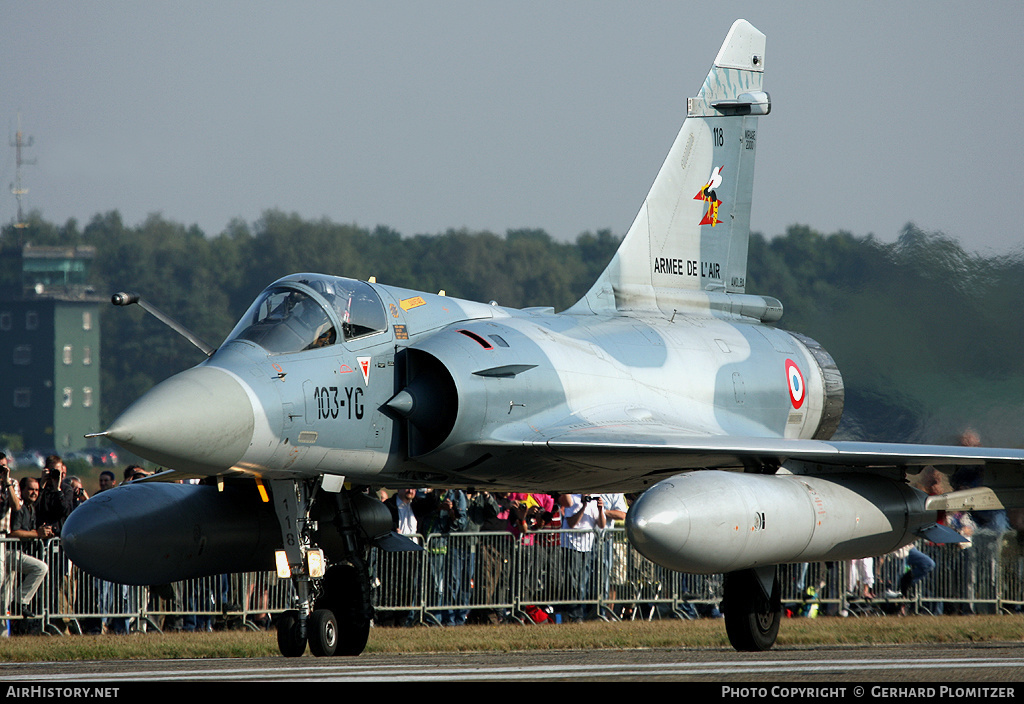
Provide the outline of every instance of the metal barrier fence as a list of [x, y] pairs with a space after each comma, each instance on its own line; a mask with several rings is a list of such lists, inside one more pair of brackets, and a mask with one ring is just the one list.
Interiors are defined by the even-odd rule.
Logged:
[[[274, 572], [227, 574], [184, 581], [166, 585], [132, 586], [112, 583], [88, 575], [70, 562], [61, 549], [59, 539], [23, 541], [9, 540], [0, 541], [3, 609], [8, 619], [8, 632], [81, 633], [122, 633], [153, 630], [212, 630], [214, 626], [258, 628], [269, 625], [271, 614], [293, 608], [293, 591], [289, 580], [279, 580]], [[30, 559], [35, 558], [45, 564], [47, 573], [38, 589], [24, 609], [20, 598], [22, 586], [30, 576], [24, 568]]]
[[[722, 594], [722, 575], [688, 575], [667, 570], [648, 561], [629, 546], [622, 531], [541, 531], [516, 538], [506, 532], [418, 536], [423, 552], [390, 553], [372, 550], [370, 570], [379, 624], [459, 624], [470, 618], [533, 621], [596, 618], [620, 620], [717, 616]], [[215, 627], [267, 627], [271, 615], [294, 607], [292, 582], [269, 572], [220, 575], [170, 584], [142, 587], [113, 584], [87, 575], [67, 560], [57, 539], [46, 541], [0, 541], [3, 555], [3, 606], [14, 633], [29, 625], [48, 633], [121, 633], [130, 630], [211, 630]], [[918, 546], [937, 566], [905, 599], [897, 590], [907, 565], [893, 554], [873, 559], [874, 599], [851, 597], [863, 593], [849, 562], [782, 565], [778, 571], [787, 615], [894, 613], [906, 608], [921, 613], [998, 613], [1024, 610], [1024, 548], [1018, 533], [978, 530], [969, 546], [923, 544]], [[26, 555], [43, 561], [49, 570], [23, 614], [19, 598], [28, 573]], [[563, 540], [571, 537], [590, 545], [588, 552], [562, 547]]]

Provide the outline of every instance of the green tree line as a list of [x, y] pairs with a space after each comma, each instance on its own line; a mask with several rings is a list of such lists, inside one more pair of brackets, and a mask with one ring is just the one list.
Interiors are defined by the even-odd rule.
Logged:
[[844, 232], [823, 235], [805, 226], [790, 226], [785, 235], [768, 240], [758, 234], [751, 237], [748, 291], [775, 295], [786, 307], [780, 326], [815, 338], [831, 353], [843, 374], [846, 387], [846, 410], [839, 434], [850, 439], [954, 443], [967, 425], [979, 431], [987, 445], [1024, 447], [1024, 301], [1024, 260], [1021, 249], [1010, 255], [986, 257], [966, 252], [956, 240], [941, 233], [928, 233], [908, 223], [893, 244]]
[[[755, 233], [750, 240], [747, 292], [777, 296], [786, 308], [779, 327], [812, 336], [833, 355], [846, 381], [847, 403], [840, 436], [895, 441], [949, 442], [968, 424], [980, 430], [988, 443], [1024, 446], [1024, 359], [1019, 351], [1024, 334], [1024, 261], [1021, 256], [985, 257], [965, 252], [955, 239], [907, 225], [893, 244], [844, 232], [824, 234], [796, 224], [772, 239]], [[274, 279], [302, 270], [329, 273], [427, 291], [445, 290], [448, 295], [516, 307], [551, 305], [560, 311], [577, 301], [607, 264], [621, 239], [608, 230], [583, 233], [572, 243], [557, 242], [540, 229], [508, 230], [504, 235], [463, 230], [407, 237], [383, 225], [372, 229], [271, 210], [252, 224], [237, 219], [216, 237], [154, 214], [138, 225], [126, 225], [117, 211], [97, 215], [84, 227], [72, 219], [60, 227], [33, 213], [25, 230], [3, 229], [3, 241], [51, 245], [94, 245], [97, 251], [91, 275], [98, 296], [134, 290], [213, 344], [219, 344], [257, 294]], [[134, 306], [124, 309], [102, 309], [102, 414], [104, 424], [155, 383], [201, 360], [201, 352]]]

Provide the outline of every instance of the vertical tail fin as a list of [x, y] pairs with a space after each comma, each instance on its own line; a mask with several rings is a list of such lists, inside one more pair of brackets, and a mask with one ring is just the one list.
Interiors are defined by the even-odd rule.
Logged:
[[569, 312], [574, 313], [613, 313], [617, 311], [668, 311], [685, 307], [688, 301], [707, 308], [707, 297], [717, 298], [716, 293], [741, 294], [745, 291], [751, 200], [758, 115], [768, 114], [771, 100], [762, 90], [765, 36], [744, 20], [737, 20], [730, 30], [697, 96], [687, 100], [687, 116], [636, 218], [609, 265], [591, 289]]

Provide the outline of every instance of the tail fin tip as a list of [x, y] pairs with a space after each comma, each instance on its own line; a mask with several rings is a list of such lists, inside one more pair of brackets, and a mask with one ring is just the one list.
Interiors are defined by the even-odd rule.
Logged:
[[686, 118], [646, 198], [610, 264], [585, 296], [569, 311], [602, 313], [671, 311], [692, 305], [707, 307], [709, 300], [745, 293], [751, 198], [758, 117], [770, 113], [771, 98], [762, 90], [766, 36], [742, 18], [732, 25], [699, 92], [686, 103]]
[[713, 65], [723, 68], [730, 68], [763, 72], [766, 39], [765, 35], [744, 19], [738, 19], [732, 25]]

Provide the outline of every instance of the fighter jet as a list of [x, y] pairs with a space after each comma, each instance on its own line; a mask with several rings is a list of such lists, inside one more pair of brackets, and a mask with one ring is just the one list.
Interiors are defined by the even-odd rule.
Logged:
[[[159, 384], [131, 405], [101, 435], [171, 471], [100, 494], [77, 509], [65, 524], [62, 541], [73, 562], [102, 579], [131, 584], [152, 584], [227, 572], [276, 568], [294, 581], [296, 602], [278, 626], [281, 654], [359, 654], [366, 644], [372, 612], [367, 566], [369, 549], [408, 550], [382, 504], [364, 490], [368, 486], [486, 487], [492, 490], [583, 492], [643, 492], [627, 514], [627, 538], [640, 553], [661, 566], [689, 573], [725, 573], [723, 610], [729, 640], [740, 651], [772, 647], [782, 618], [777, 564], [883, 555], [924, 535], [935, 541], [960, 541], [959, 535], [936, 524], [937, 509], [1021, 506], [1023, 451], [831, 441], [844, 407], [844, 381], [831, 356], [813, 339], [777, 327], [784, 308], [776, 298], [746, 292], [747, 250], [758, 120], [770, 113], [771, 99], [763, 89], [766, 36], [741, 19], [733, 24], [701, 88], [686, 103], [686, 118], [642, 206], [608, 267], [578, 303], [557, 315], [552, 308], [515, 309], [325, 274], [297, 273], [273, 282], [259, 295], [219, 348], [192, 339], [208, 358]], [[988, 487], [930, 499], [905, 480], [925, 466], [983, 465]], [[204, 476], [205, 485], [160, 482]], [[134, 295], [117, 294], [115, 304], [139, 301]]]

